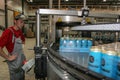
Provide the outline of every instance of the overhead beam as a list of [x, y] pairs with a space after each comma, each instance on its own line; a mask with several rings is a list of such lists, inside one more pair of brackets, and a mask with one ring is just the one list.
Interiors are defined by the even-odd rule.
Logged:
[[[99, 5], [97, 4], [102, 5], [114, 5], [120, 3], [120, 0], [108, 0], [105, 2], [104, 2], [101, 0], [87, 0], [86, 4], [89, 5]], [[75, 5], [79, 4], [83, 4], [83, 0], [75, 0], [77, 1], [73, 0], [69, 1], [70, 2], [62, 0], [61, 1], [61, 5], [72, 5], [77, 4]], [[49, 4], [49, 1], [47, 0], [33, 0], [33, 2], [28, 2], [29, 5], [44, 5], [42, 4], [47, 5]], [[53, 0], [53, 5], [54, 5], [58, 4], [58, 0]]]
[[75, 30], [86, 31], [84, 30], [88, 31], [86, 30], [95, 31], [120, 31], [120, 23], [115, 23], [117, 24], [113, 23], [115, 24], [104, 24], [90, 25], [86, 25], [73, 27], [72, 26], [71, 30]]

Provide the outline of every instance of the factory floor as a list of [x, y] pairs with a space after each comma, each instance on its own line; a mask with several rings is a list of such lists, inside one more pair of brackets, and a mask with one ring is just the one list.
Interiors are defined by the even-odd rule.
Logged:
[[[27, 60], [29, 60], [33, 58], [34, 58], [34, 50], [30, 50], [28, 49], [33, 49], [35, 45], [35, 40], [36, 42], [35, 38], [26, 38], [26, 43], [24, 47], [24, 52], [26, 56]], [[6, 63], [7, 62], [3, 62], [4, 60], [1, 56], [0, 58], [0, 80], [10, 80], [9, 77], [8, 67]], [[25, 80], [35, 80], [33, 67], [29, 72], [25, 74]], [[6, 49], [4, 49], [6, 53], [7, 53]]]

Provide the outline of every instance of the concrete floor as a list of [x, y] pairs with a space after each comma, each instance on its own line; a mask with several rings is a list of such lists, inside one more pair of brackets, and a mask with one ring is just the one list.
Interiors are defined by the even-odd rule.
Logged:
[[[26, 56], [27, 60], [29, 60], [34, 57], [34, 50], [30, 50], [28, 49], [33, 49], [35, 45], [35, 40], [36, 42], [35, 38], [26, 38], [26, 43], [24, 47], [24, 52]], [[0, 58], [0, 80], [9, 80], [9, 76], [8, 67], [6, 63], [2, 61], [4, 61], [4, 60], [1, 56]], [[25, 80], [35, 80], [33, 67], [30, 72], [29, 70], [29, 72], [25, 74]], [[5, 51], [7, 54], [6, 48]]]

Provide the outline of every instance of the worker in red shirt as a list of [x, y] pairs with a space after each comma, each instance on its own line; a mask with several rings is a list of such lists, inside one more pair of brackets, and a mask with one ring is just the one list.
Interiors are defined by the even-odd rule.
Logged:
[[[24, 23], [23, 19], [25, 18], [24, 15], [20, 14], [21, 15], [16, 16], [14, 22], [14, 26], [8, 27], [2, 34], [0, 38], [0, 56], [4, 57], [8, 65], [10, 74], [10, 80], [24, 80], [25, 76], [24, 77], [24, 72], [21, 67], [23, 66], [23, 63], [26, 59], [22, 48], [22, 44], [26, 43], [25, 42], [25, 38], [21, 30], [24, 25]], [[7, 51], [8, 49], [8, 54], [5, 53], [3, 49], [3, 47], [6, 47]]]

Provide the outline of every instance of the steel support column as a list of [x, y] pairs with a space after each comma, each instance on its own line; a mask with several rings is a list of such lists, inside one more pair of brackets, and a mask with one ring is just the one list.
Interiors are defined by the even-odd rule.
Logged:
[[5, 0], [5, 28], [9, 27], [8, 26], [8, 11], [7, 4], [7, 0]]

